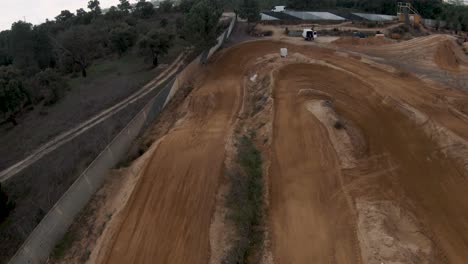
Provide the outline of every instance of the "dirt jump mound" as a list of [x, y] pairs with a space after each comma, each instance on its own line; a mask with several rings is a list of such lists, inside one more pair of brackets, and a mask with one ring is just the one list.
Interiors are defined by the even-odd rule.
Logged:
[[458, 70], [461, 64], [463, 64], [463, 58], [465, 55], [458, 51], [458, 47], [456, 47], [453, 40], [446, 40], [441, 42], [440, 42], [438, 46], [435, 54], [434, 59], [437, 65], [442, 69], [451, 71]]

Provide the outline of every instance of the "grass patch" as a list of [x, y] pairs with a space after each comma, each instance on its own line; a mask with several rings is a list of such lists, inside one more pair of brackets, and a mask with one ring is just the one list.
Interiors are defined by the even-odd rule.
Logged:
[[230, 190], [226, 198], [227, 206], [230, 210], [229, 218], [233, 221], [237, 229], [238, 237], [233, 246], [223, 259], [222, 263], [256, 263], [251, 259], [255, 257], [255, 250], [262, 244], [264, 236], [262, 221], [263, 215], [263, 195], [262, 170], [262, 159], [260, 151], [256, 148], [253, 139], [253, 135], [243, 136], [238, 140], [237, 149], [237, 164], [236, 168], [227, 172], [230, 182]]

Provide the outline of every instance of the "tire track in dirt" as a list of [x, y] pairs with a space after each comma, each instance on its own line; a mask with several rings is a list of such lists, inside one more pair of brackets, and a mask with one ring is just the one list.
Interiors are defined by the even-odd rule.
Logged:
[[148, 94], [158, 87], [177, 73], [178, 70], [183, 66], [184, 62], [185, 54], [181, 54], [170, 66], [144, 87], [117, 104], [101, 112], [71, 129], [60, 134], [48, 142], [42, 145], [28, 156], [24, 159], [7, 168], [0, 172], [0, 182], [6, 181], [45, 155], [56, 149], [76, 137], [120, 111], [126, 108], [130, 104], [134, 103]]

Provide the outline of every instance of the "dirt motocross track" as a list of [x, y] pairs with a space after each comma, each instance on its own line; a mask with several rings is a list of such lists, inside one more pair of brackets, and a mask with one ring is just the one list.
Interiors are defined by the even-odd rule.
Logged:
[[[217, 192], [222, 176], [226, 139], [242, 106], [244, 83], [255, 73], [260, 77], [271, 78], [275, 113], [271, 117], [273, 136], [271, 146], [271, 165], [268, 177], [268, 231], [271, 235], [271, 245], [264, 250], [271, 251], [274, 263], [464, 263], [468, 258], [468, 111], [468, 95], [457, 90], [424, 82], [412, 75], [388, 65], [367, 60], [353, 54], [314, 46], [268, 41], [256, 41], [238, 45], [223, 52], [207, 68], [205, 77], [187, 99], [188, 112], [169, 133], [162, 138], [126, 207], [122, 222], [107, 255], [105, 263], [207, 263], [210, 257], [209, 229], [214, 210]], [[280, 59], [278, 50], [283, 47], [288, 47], [289, 57]], [[460, 72], [466, 68], [456, 67]]]

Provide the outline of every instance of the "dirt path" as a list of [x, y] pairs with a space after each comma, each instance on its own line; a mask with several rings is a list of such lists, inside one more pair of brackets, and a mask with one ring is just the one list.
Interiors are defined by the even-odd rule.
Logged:
[[183, 122], [168, 134], [161, 142], [139, 183], [127, 208], [126, 215], [105, 262], [107, 263], [206, 263], [209, 257], [209, 229], [215, 203], [215, 199], [223, 167], [225, 147], [225, 139], [240, 105], [241, 95], [241, 81], [242, 68], [237, 68], [243, 58], [236, 57], [235, 52], [231, 51], [226, 54], [227, 58], [210, 66], [205, 81], [188, 99], [188, 113]]
[[170, 66], [157, 77], [141, 89], [117, 104], [99, 113], [87, 120], [77, 125], [73, 128], [60, 134], [34, 151], [29, 156], [0, 172], [0, 182], [6, 181], [48, 153], [49, 153], [62, 145], [76, 137], [120, 111], [126, 108], [128, 105], [133, 103], [145, 96], [170, 78], [183, 66], [184, 62], [185, 54], [181, 54]]
[[[298, 96], [300, 89], [309, 88], [311, 83], [316, 84], [320, 77], [312, 78], [311, 82], [306, 81], [304, 76], [292, 74], [303, 66], [284, 69], [277, 76], [278, 82], [274, 89], [275, 111], [273, 157], [271, 169], [271, 217], [273, 232], [273, 250], [277, 263], [353, 263], [357, 260], [354, 251], [353, 216], [345, 194], [341, 192], [341, 174], [339, 160], [328, 138], [327, 132], [305, 107], [306, 97]], [[340, 195], [332, 196], [336, 193]]]

